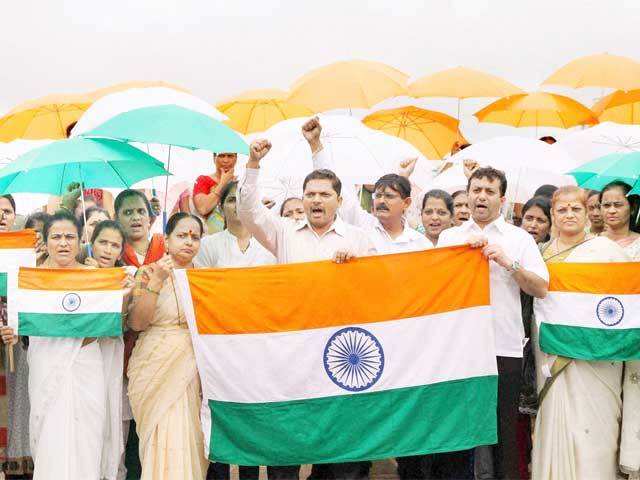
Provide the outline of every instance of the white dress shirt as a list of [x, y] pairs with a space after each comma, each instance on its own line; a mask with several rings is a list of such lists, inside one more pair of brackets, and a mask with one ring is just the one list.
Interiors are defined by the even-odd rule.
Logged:
[[201, 242], [199, 251], [194, 260], [195, 267], [202, 268], [236, 268], [275, 264], [277, 259], [267, 250], [254, 238], [250, 238], [248, 248], [243, 252], [241, 251], [236, 237], [226, 229], [224, 231], [203, 237]]
[[[518, 261], [522, 269], [532, 273], [547, 281], [549, 277], [546, 265], [532, 236], [522, 229], [508, 223], [501, 217], [482, 229], [471, 219], [459, 226], [444, 230], [440, 235], [437, 247], [465, 244], [471, 236], [485, 236], [490, 244], [496, 244], [503, 248], [506, 255], [513, 261]], [[507, 357], [522, 357], [524, 341], [524, 333], [520, 297], [520, 287], [507, 270], [491, 260], [490, 265], [490, 282], [492, 310], [495, 321], [496, 355]]]
[[433, 248], [432, 244], [426, 237], [409, 226], [407, 221], [403, 220], [403, 232], [397, 237], [393, 239], [384, 228], [378, 218], [363, 209], [358, 202], [354, 192], [348, 186], [343, 193], [343, 202], [339, 212], [344, 221], [361, 228], [368, 234], [377, 251], [378, 254], [386, 254], [418, 251]]
[[238, 192], [238, 203], [237, 207], [239, 219], [258, 241], [268, 250], [275, 255], [278, 263], [296, 263], [332, 259], [336, 251], [348, 251], [357, 256], [375, 255], [375, 248], [365, 232], [360, 228], [347, 224], [337, 217], [329, 230], [322, 235], [318, 235], [311, 227], [307, 221], [299, 224], [274, 215], [261, 203], [257, 185], [259, 169], [247, 168]]

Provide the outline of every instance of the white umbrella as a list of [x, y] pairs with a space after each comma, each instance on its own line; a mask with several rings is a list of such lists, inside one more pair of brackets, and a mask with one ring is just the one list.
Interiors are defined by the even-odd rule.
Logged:
[[576, 160], [578, 166], [606, 155], [617, 153], [628, 153], [640, 150], [640, 126], [619, 124], [611, 122], [605, 122], [583, 130], [574, 131], [564, 136], [551, 147], [564, 150]]
[[[353, 117], [338, 115], [320, 115], [322, 127], [321, 140], [329, 160], [330, 166], [343, 181], [361, 184], [373, 183], [382, 175], [397, 171], [397, 166], [404, 160], [414, 157], [422, 157], [419, 151], [406, 141], [369, 128]], [[264, 132], [251, 135], [250, 139], [267, 138], [272, 142], [272, 149], [261, 164], [262, 173], [265, 177], [275, 179], [291, 177], [302, 178], [312, 171], [313, 167], [311, 151], [301, 132], [301, 126], [309, 119], [297, 118], [280, 122]]]
[[[558, 186], [567, 185], [575, 185], [575, 180], [565, 173], [577, 166], [577, 162], [565, 152], [541, 141], [520, 137], [496, 137], [492, 139], [476, 143], [450, 157], [448, 161], [453, 162], [455, 170], [449, 173], [445, 179], [456, 180], [459, 186], [463, 176], [462, 165], [465, 159], [472, 159], [476, 161], [482, 166], [490, 166], [505, 171], [508, 186], [506, 195], [509, 201], [520, 203], [526, 202], [533, 194], [538, 187], [544, 184], [550, 184]], [[466, 188], [466, 177], [462, 183]]]
[[158, 105], [177, 105], [209, 116], [217, 120], [226, 120], [227, 117], [206, 101], [188, 93], [164, 87], [152, 87], [148, 88], [134, 88], [107, 95], [99, 99], [90, 106], [80, 118], [70, 134], [76, 136], [93, 129], [117, 115], [131, 110]]
[[[0, 169], [13, 162], [16, 158], [32, 149], [40, 147], [52, 142], [54, 140], [30, 140], [19, 139], [6, 143], [0, 142]], [[16, 203], [16, 213], [23, 215], [27, 215], [47, 205], [50, 196], [46, 194], [22, 193], [12, 194]]]

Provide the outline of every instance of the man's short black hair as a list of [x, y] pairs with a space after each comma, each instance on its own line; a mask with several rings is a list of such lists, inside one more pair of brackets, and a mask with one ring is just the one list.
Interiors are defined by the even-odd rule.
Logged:
[[341, 189], [342, 185], [340, 180], [334, 172], [328, 169], [319, 169], [313, 171], [305, 177], [303, 184], [303, 191], [305, 190], [308, 182], [312, 180], [330, 180], [333, 188], [339, 197], [341, 195]]
[[474, 171], [468, 180], [467, 191], [469, 191], [471, 183], [473, 179], [481, 179], [486, 178], [490, 181], [499, 180], [500, 184], [500, 193], [501, 197], [505, 196], [507, 188], [507, 180], [504, 172], [500, 170], [496, 169], [492, 167], [482, 167]]
[[391, 188], [391, 189], [400, 194], [401, 198], [404, 199], [408, 198], [411, 194], [411, 185], [408, 179], [404, 177], [397, 174], [386, 174], [378, 179], [374, 187], [374, 192], [375, 192], [381, 189]]

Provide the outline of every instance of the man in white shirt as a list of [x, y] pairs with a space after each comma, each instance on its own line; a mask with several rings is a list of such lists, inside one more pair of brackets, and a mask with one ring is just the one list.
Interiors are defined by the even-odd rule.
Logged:
[[533, 238], [523, 230], [507, 223], [501, 216], [501, 209], [504, 204], [507, 182], [503, 172], [487, 167], [477, 169], [470, 175], [467, 189], [471, 219], [461, 225], [442, 231], [438, 246], [466, 244], [483, 249], [484, 254], [490, 262], [491, 303], [494, 317], [497, 363], [499, 376], [498, 383], [498, 444], [495, 449], [495, 466], [496, 478], [503, 479], [519, 478], [516, 428], [521, 380], [522, 356], [524, 340], [524, 331], [521, 311], [520, 290], [540, 299], [546, 295], [548, 286], [548, 271]]
[[[271, 145], [268, 140], [257, 140], [250, 145], [250, 154], [244, 180], [240, 187], [238, 198], [238, 213], [240, 220], [254, 237], [268, 250], [275, 255], [278, 263], [291, 263], [333, 259], [337, 263], [343, 263], [355, 257], [375, 254], [376, 250], [367, 235], [362, 229], [346, 223], [337, 216], [337, 211], [341, 203], [341, 182], [333, 172], [328, 170], [315, 170], [306, 177], [303, 183], [303, 205], [307, 220], [299, 223], [274, 215], [260, 201], [257, 185], [259, 172], [260, 160], [270, 151]], [[349, 462], [351, 463], [321, 465], [319, 469], [314, 468], [311, 475], [321, 478], [318, 470], [329, 470], [325, 472], [333, 478], [360, 478], [367, 477], [369, 462]]]
[[[340, 217], [346, 222], [361, 228], [369, 235], [376, 249], [378, 254], [398, 253], [423, 250], [433, 247], [425, 236], [410, 227], [404, 216], [411, 203], [411, 184], [407, 178], [411, 173], [415, 164], [414, 159], [401, 175], [391, 173], [383, 176], [375, 183], [373, 196], [374, 204], [373, 215], [362, 208], [351, 185], [345, 185], [342, 195], [343, 201], [339, 211]], [[315, 169], [333, 168], [320, 140], [320, 136], [322, 128], [318, 118], [314, 117], [303, 125], [302, 132], [312, 151]]]
[[252, 143], [244, 180], [240, 187], [238, 205], [238, 215], [240, 220], [254, 237], [268, 250], [275, 255], [278, 263], [292, 263], [334, 259], [338, 264], [355, 257], [375, 254], [375, 248], [363, 230], [348, 224], [338, 217], [336, 213], [342, 201], [340, 196], [341, 182], [334, 173], [328, 170], [316, 170], [308, 175], [303, 184], [303, 204], [307, 220], [298, 224], [272, 214], [260, 201], [257, 187], [260, 161], [272, 147], [267, 140], [259, 140]]
[[224, 217], [226, 228], [221, 232], [206, 236], [202, 239], [199, 251], [194, 260], [194, 265], [199, 268], [236, 268], [275, 264], [276, 258], [256, 240], [238, 218], [237, 209], [237, 181], [231, 181], [224, 187], [220, 196], [220, 203]]

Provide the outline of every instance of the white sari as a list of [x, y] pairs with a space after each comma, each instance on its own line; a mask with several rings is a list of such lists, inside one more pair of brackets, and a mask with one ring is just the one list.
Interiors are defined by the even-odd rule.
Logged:
[[29, 384], [29, 393], [31, 400], [30, 425], [30, 442], [34, 465], [34, 480], [95, 480], [116, 478], [121, 453], [123, 449], [121, 412], [122, 392], [123, 343], [121, 338], [103, 338], [82, 347], [83, 339], [31, 337], [27, 355], [30, 369]]
[[[615, 480], [618, 472], [618, 449], [622, 411], [623, 362], [573, 360], [559, 374], [541, 402], [536, 420], [532, 459], [533, 480]], [[597, 237], [575, 248], [566, 258], [566, 262], [624, 262], [630, 260], [620, 246], [603, 237]], [[550, 372], [557, 357], [543, 353], [536, 342], [536, 365], [540, 372]]]
[[[626, 361], [624, 369], [623, 396], [623, 419], [621, 432], [620, 453], [619, 464], [622, 471], [630, 475], [628, 479], [640, 479], [640, 361]], [[625, 252], [628, 254], [632, 261], [640, 261], [640, 238], [624, 248]]]

